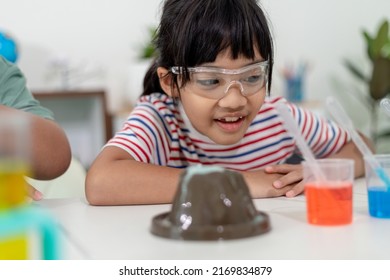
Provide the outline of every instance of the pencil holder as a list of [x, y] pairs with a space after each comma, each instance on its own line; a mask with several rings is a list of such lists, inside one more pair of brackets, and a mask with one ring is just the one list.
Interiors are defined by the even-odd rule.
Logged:
[[297, 103], [304, 101], [304, 96], [303, 81], [302, 77], [293, 77], [286, 79], [286, 99], [292, 102], [299, 102]]

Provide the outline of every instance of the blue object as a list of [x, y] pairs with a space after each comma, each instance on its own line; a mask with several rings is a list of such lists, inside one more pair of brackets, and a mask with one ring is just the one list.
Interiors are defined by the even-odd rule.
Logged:
[[382, 187], [376, 187], [370, 186], [369, 185], [368, 190], [369, 212], [371, 216], [379, 218], [390, 218], [390, 192]]
[[17, 62], [18, 57], [18, 53], [17, 46], [16, 42], [9, 36], [4, 33], [0, 32], [0, 55], [2, 56], [9, 61], [13, 63]]
[[53, 218], [47, 213], [40, 209], [29, 206], [23, 206], [7, 211], [0, 211], [0, 240], [12, 236], [25, 233], [29, 230], [36, 230], [41, 239], [42, 257], [45, 260], [55, 260], [60, 259], [59, 246], [59, 231]]
[[289, 101], [294, 102], [300, 102], [304, 101], [303, 81], [303, 77], [297, 76], [299, 77], [292, 77], [286, 80], [287, 95], [286, 97]]

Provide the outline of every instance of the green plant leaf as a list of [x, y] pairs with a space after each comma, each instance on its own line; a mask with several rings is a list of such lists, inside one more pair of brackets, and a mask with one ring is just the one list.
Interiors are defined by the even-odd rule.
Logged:
[[386, 58], [390, 59], [390, 36], [388, 41], [387, 44], [384, 45], [382, 49], [381, 55]]
[[370, 60], [372, 60], [374, 59], [373, 50], [373, 39], [368, 32], [364, 31], [363, 32], [363, 36], [365, 39], [367, 48], [366, 46], [366, 48], [367, 54]]
[[375, 38], [373, 39], [372, 46], [372, 50], [373, 58], [375, 59], [381, 56], [382, 49], [387, 43], [389, 39], [389, 24], [387, 20], [385, 20], [380, 26], [377, 33]]
[[141, 59], [147, 59], [155, 57], [157, 55], [154, 40], [157, 33], [157, 28], [154, 26], [150, 26], [146, 29], [148, 29], [148, 36], [147, 41], [141, 48], [138, 57]]
[[389, 137], [390, 135], [390, 130], [389, 130], [387, 131], [386, 131], [378, 133], [378, 137], [380, 138], [385, 137]]
[[387, 95], [390, 91], [390, 59], [380, 57], [375, 59], [373, 63], [373, 68], [372, 75], [370, 83], [370, 94], [373, 99], [377, 100], [381, 99]]
[[364, 75], [362, 71], [355, 66], [352, 62], [346, 59], [344, 60], [344, 64], [355, 77], [361, 80], [366, 83], [370, 82], [369, 81], [369, 78]]

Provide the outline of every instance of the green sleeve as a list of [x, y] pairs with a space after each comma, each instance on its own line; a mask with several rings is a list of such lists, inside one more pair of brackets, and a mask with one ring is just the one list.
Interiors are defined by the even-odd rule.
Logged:
[[26, 80], [24, 76], [20, 70], [17, 66], [7, 61], [0, 55], [0, 104], [10, 107], [28, 112], [40, 116], [44, 118], [53, 120], [54, 118], [53, 113], [48, 109], [40, 105], [39, 101], [34, 98], [31, 92], [27, 89], [26, 84]]

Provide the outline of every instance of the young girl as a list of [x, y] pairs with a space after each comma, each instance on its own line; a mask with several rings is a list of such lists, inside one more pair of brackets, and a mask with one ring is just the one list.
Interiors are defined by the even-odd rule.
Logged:
[[[176, 190], [180, 174], [186, 167], [197, 164], [216, 165], [241, 172], [246, 180], [253, 198], [282, 196], [293, 197], [303, 192], [301, 164], [290, 165], [285, 163], [297, 150], [293, 137], [286, 132], [281, 118], [275, 108], [277, 102], [288, 102], [282, 98], [266, 97], [271, 88], [273, 60], [273, 44], [266, 17], [256, 0], [165, 0], [155, 43], [158, 51], [158, 57], [145, 76], [143, 94], [121, 130], [109, 141], [93, 163], [88, 173], [86, 183], [86, 195], [89, 203], [96, 205], [113, 205], [171, 203]], [[356, 177], [364, 174], [361, 156], [345, 131], [332, 122], [321, 118], [293, 104], [287, 103], [305, 139], [318, 158], [331, 157], [353, 158], [356, 162]]]

